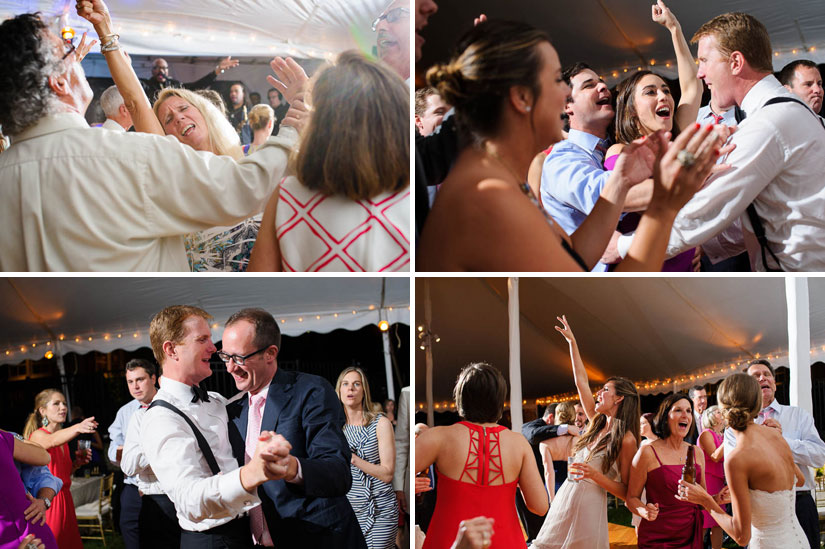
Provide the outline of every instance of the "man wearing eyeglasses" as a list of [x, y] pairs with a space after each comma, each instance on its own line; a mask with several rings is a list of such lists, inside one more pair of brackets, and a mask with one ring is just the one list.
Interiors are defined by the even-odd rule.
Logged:
[[410, 76], [410, 12], [408, 0], [394, 0], [373, 23], [372, 30], [377, 33], [377, 45], [378, 57], [389, 66], [405, 80], [409, 80]]
[[223, 349], [217, 354], [225, 363], [237, 386], [245, 394], [227, 405], [230, 441], [240, 466], [251, 459], [250, 453], [261, 431], [272, 431], [285, 438], [291, 445], [287, 477], [282, 481], [266, 482], [258, 491], [262, 504], [249, 512], [253, 542], [261, 546], [316, 548], [367, 548], [355, 515], [346, 497], [352, 483], [350, 468], [351, 452], [342, 431], [345, 418], [339, 401], [330, 383], [322, 377], [278, 369], [277, 357], [281, 343], [280, 331], [274, 318], [265, 310], [252, 308], [239, 311], [228, 319], [222, 338]]

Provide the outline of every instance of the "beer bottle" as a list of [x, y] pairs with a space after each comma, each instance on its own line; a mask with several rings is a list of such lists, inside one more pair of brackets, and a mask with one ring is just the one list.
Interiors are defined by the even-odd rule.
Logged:
[[695, 445], [690, 445], [688, 449], [686, 461], [683, 467], [681, 477], [684, 482], [694, 484], [696, 480], [695, 456], [694, 455]]

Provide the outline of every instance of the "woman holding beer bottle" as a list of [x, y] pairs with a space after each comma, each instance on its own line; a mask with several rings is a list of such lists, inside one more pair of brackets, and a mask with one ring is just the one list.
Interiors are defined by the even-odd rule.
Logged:
[[53, 501], [46, 503], [46, 520], [56, 539], [60, 549], [82, 549], [83, 545], [80, 536], [73, 502], [70, 490], [71, 484], [71, 476], [75, 469], [89, 462], [91, 450], [80, 451], [74, 456], [70, 455], [68, 442], [82, 433], [93, 433], [98, 425], [92, 417], [65, 429], [61, 427], [66, 420], [67, 410], [65, 395], [54, 389], [47, 389], [36, 394], [34, 411], [29, 415], [24, 430], [24, 437], [38, 444], [47, 450], [51, 458], [48, 465], [51, 473], [63, 480], [63, 488], [58, 492]]
[[[702, 519], [701, 508], [697, 505], [676, 499], [681, 477], [705, 487], [704, 472], [704, 458], [701, 451], [696, 453], [696, 447], [683, 441], [688, 432], [693, 418], [693, 405], [686, 395], [678, 392], [666, 397], [660, 405], [654, 421], [654, 431], [659, 439], [640, 448], [633, 459], [628, 486], [626, 505], [635, 514], [642, 518], [638, 531], [638, 548], [702, 549]], [[643, 489], [646, 490], [647, 503], [643, 503], [640, 498]]]

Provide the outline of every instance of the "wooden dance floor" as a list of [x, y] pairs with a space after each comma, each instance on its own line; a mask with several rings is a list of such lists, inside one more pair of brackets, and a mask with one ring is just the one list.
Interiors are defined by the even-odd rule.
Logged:
[[617, 524], [608, 523], [609, 531], [610, 549], [627, 549], [631, 548], [635, 549], [637, 546], [637, 541], [635, 529], [631, 527], [622, 526]]

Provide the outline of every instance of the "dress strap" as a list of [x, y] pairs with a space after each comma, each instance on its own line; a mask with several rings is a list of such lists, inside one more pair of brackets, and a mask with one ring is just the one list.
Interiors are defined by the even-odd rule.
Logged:
[[504, 427], [500, 426], [487, 428], [463, 421], [459, 422], [468, 428], [470, 437], [467, 459], [459, 480], [463, 482], [466, 476], [468, 481], [474, 484], [484, 486], [484, 485], [503, 484], [503, 471], [499, 436]]
[[663, 466], [662, 462], [661, 462], [655, 449], [651, 443], [650, 445], [649, 445], [655, 456], [660, 466]]

